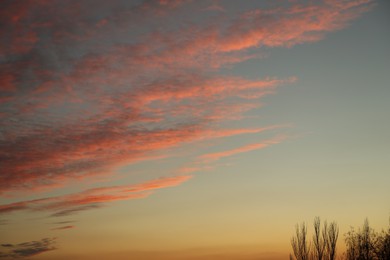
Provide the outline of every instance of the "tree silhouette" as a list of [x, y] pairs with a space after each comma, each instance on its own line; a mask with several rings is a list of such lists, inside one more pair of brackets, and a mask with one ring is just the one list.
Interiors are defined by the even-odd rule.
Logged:
[[[296, 228], [296, 232], [295, 236], [291, 238], [291, 243], [293, 250], [295, 256], [297, 260], [309, 260], [309, 246], [308, 246], [306, 238], [307, 234], [307, 228], [305, 223], [302, 223], [300, 227], [297, 223]], [[292, 255], [290, 253], [290, 259], [293, 259]]]
[[367, 219], [365, 219], [363, 226], [356, 231], [351, 227], [350, 231], [345, 234], [345, 240], [347, 248], [346, 255], [346, 260], [390, 260], [390, 224], [387, 231], [382, 230], [380, 233], [376, 232], [370, 227]]
[[[307, 225], [304, 223], [295, 226], [295, 234], [291, 239], [291, 245], [293, 250], [293, 254], [290, 254], [290, 260], [336, 260], [336, 248], [339, 232], [339, 228], [336, 222], [332, 222], [328, 225], [326, 221], [323, 224], [321, 229], [321, 221], [319, 217], [315, 217], [313, 224], [314, 230], [311, 243], [307, 238]], [[353, 227], [344, 235], [345, 237], [346, 251], [340, 259], [347, 260], [390, 260], [390, 217], [389, 220], [389, 227], [385, 230], [378, 232], [371, 228], [367, 219], [365, 219], [363, 226], [356, 231]]]
[[314, 226], [313, 245], [313, 259], [323, 260], [326, 247], [327, 235], [327, 224], [325, 221], [323, 230], [321, 235], [321, 222], [319, 217], [315, 217], [313, 225]]
[[329, 226], [325, 220], [321, 231], [321, 222], [319, 217], [315, 217], [313, 224], [314, 229], [314, 233], [312, 239], [312, 243], [308, 244], [307, 238], [307, 228], [304, 222], [299, 227], [298, 223], [296, 226], [296, 230], [295, 235], [291, 239], [291, 243], [294, 255], [290, 254], [290, 260], [335, 260], [336, 256], [336, 248], [339, 231], [338, 226], [336, 222], [332, 222]]
[[336, 222], [332, 222], [329, 226], [329, 229], [327, 233], [326, 246], [326, 252], [329, 260], [335, 260], [336, 256], [336, 247], [339, 233], [339, 229], [337, 224]]

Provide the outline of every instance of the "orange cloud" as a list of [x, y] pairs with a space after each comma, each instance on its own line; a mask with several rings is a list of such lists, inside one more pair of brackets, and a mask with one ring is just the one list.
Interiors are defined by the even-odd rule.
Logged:
[[52, 230], [61, 230], [72, 229], [76, 227], [72, 225], [67, 225], [69, 226], [63, 226], [55, 228], [50, 229]]
[[[211, 3], [179, 0], [175, 1], [142, 1], [136, 4], [129, 1], [118, 1], [117, 5], [104, 1], [92, 6], [85, 2], [67, 2], [57, 5], [55, 1], [8, 1], [0, 10], [1, 35], [0, 46], [0, 129], [0, 160], [2, 171], [0, 178], [0, 194], [30, 190], [35, 191], [64, 186], [72, 180], [114, 174], [117, 167], [160, 156], [166, 149], [209, 138], [221, 138], [236, 134], [254, 133], [258, 130], [216, 131], [215, 123], [242, 118], [245, 112], [260, 107], [258, 99], [275, 92], [278, 85], [294, 83], [296, 77], [281, 79], [274, 77], [251, 79], [222, 74], [221, 68], [227, 68], [243, 61], [261, 57], [254, 49], [263, 47], [286, 47], [319, 40], [328, 32], [341, 29], [372, 6], [369, 0], [345, 1], [321, 1], [314, 3], [291, 3], [275, 8], [265, 8], [241, 12], [222, 12], [216, 17], [177, 26], [170, 21], [178, 17], [204, 14]], [[90, 197], [85, 202], [130, 199], [131, 194], [111, 194], [107, 197]], [[208, 157], [220, 158], [240, 151], [236, 150]], [[260, 149], [262, 144], [252, 144], [242, 150]], [[9, 207], [24, 207], [24, 203]], [[228, 10], [223, 5], [219, 9]]]
[[243, 14], [240, 20], [230, 26], [224, 37], [221, 39], [219, 47], [223, 52], [236, 51], [251, 48], [264, 46], [275, 47], [284, 46], [289, 47], [301, 43], [317, 41], [323, 38], [325, 33], [331, 31], [339, 30], [345, 27], [349, 21], [357, 17], [371, 8], [372, 0], [344, 1], [332, 1], [321, 1], [308, 5], [298, 3], [294, 5], [282, 8], [278, 7], [274, 9], [262, 10], [264, 9], [252, 10]]
[[265, 148], [271, 145], [280, 143], [282, 141], [286, 139], [286, 137], [284, 136], [277, 136], [277, 137], [269, 139], [259, 143], [256, 143], [247, 145], [237, 148], [230, 150], [219, 152], [206, 154], [199, 157], [199, 158], [203, 160], [208, 161], [218, 160], [222, 158], [232, 156], [237, 154], [251, 151]]
[[105, 203], [124, 200], [144, 198], [150, 195], [152, 191], [159, 189], [177, 186], [193, 177], [189, 175], [183, 175], [181, 176], [169, 177], [157, 179], [142, 183], [133, 185], [127, 185], [103, 187], [90, 189], [77, 193], [61, 196], [17, 202], [8, 204], [0, 205], [0, 214], [4, 214], [10, 212], [26, 210], [33, 211], [41, 211], [43, 210], [53, 212], [50, 216], [64, 216], [76, 213], [82, 211], [101, 207]]
[[[226, 110], [239, 114], [247, 107], [238, 104], [236, 113], [232, 103], [224, 104], [223, 100], [235, 94], [247, 91], [262, 91], [266, 89], [273, 88], [286, 81], [271, 79], [256, 81], [242, 80], [234, 78], [229, 78], [210, 80], [204, 80], [193, 77], [182, 82], [178, 81], [172, 87], [166, 82], [150, 86], [148, 92], [142, 89], [140, 93], [134, 92], [131, 100], [125, 94], [117, 98], [116, 106], [108, 114], [104, 113], [75, 124], [71, 123], [58, 127], [47, 126], [48, 121], [38, 127], [32, 124], [30, 129], [14, 128], [4, 129], [8, 139], [3, 142], [3, 166], [6, 171], [0, 178], [0, 191], [16, 190], [20, 187], [29, 187], [33, 189], [48, 187], [55, 187], [65, 183], [69, 179], [82, 178], [101, 173], [110, 174], [115, 167], [149, 158], [152, 153], [160, 152], [167, 148], [201, 139], [222, 137], [235, 134], [259, 132], [265, 129], [237, 130], [215, 131], [204, 127], [204, 123], [208, 120], [226, 117]], [[144, 116], [137, 112], [137, 108], [141, 103], [145, 113], [149, 113], [153, 118], [157, 118], [161, 115], [185, 119], [184, 124], [165, 129], [138, 130], [137, 124], [148, 124], [148, 116]], [[187, 98], [192, 101], [183, 110], [183, 103]], [[185, 121], [198, 120], [196, 124], [185, 124]], [[162, 102], [158, 107], [154, 107], [155, 102]], [[209, 109], [204, 110], [205, 104]], [[154, 124], [153, 119], [150, 124]]]

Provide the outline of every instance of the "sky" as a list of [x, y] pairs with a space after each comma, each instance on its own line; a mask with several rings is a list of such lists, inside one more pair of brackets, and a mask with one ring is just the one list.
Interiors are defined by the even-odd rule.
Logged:
[[4, 0], [0, 5], [0, 259], [70, 259], [205, 260], [224, 259], [228, 260], [287, 259], [290, 252], [290, 240], [297, 222], [311, 223], [316, 215], [323, 220], [336, 221], [340, 229], [339, 256], [343, 250], [343, 235], [352, 226], [360, 226], [366, 217], [377, 231], [388, 226], [390, 213], [390, 150], [390, 78], [390, 3], [385, 0], [291, 0], [257, 1], [212, 0], [62, 1], [30, 0], [18, 1]]

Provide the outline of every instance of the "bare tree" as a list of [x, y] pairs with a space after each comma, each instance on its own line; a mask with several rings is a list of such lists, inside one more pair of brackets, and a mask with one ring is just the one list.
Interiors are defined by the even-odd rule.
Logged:
[[[296, 228], [296, 232], [295, 236], [291, 238], [291, 243], [295, 257], [298, 260], [309, 260], [309, 256], [310, 252], [309, 253], [309, 248], [306, 237], [307, 237], [307, 228], [305, 223], [302, 223], [300, 227], [297, 223]], [[290, 253], [290, 259], [292, 259], [292, 255]]]
[[346, 260], [353, 260], [357, 259], [359, 253], [358, 250], [358, 243], [357, 234], [352, 226], [349, 231], [345, 234], [345, 242], [347, 247], [346, 256]]
[[387, 232], [383, 232], [383, 238], [382, 242], [380, 246], [381, 249], [379, 254], [380, 254], [379, 260], [385, 260], [385, 259], [389, 260], [390, 258], [390, 217], [389, 219], [389, 228], [388, 226]]
[[331, 222], [333, 223], [330, 223], [329, 227], [326, 233], [327, 238], [326, 241], [326, 246], [327, 256], [329, 260], [335, 260], [336, 258], [336, 247], [339, 233], [339, 229], [337, 223], [335, 222]]
[[365, 221], [359, 238], [361, 243], [360, 244], [360, 251], [363, 258], [364, 259], [368, 260], [373, 258], [373, 254], [372, 237], [373, 233], [371, 228], [369, 225], [368, 219], [365, 219]]
[[319, 260], [323, 260], [326, 246], [327, 236], [327, 225], [325, 221], [324, 226], [324, 227], [321, 235], [321, 222], [319, 217], [315, 217], [313, 225], [314, 226], [313, 245], [313, 259]]
[[380, 260], [389, 260], [390, 258], [390, 225], [387, 231], [382, 230], [381, 233], [377, 234], [375, 238], [374, 246], [373, 247], [374, 253], [377, 259]]
[[378, 233], [373, 230], [369, 225], [367, 218], [364, 223], [362, 228], [356, 231], [352, 228], [345, 236], [345, 240], [347, 248], [346, 255], [346, 260], [390, 260], [390, 225], [387, 231], [382, 230], [382, 232]]
[[291, 239], [291, 243], [293, 250], [294, 256], [290, 253], [290, 260], [335, 260], [336, 254], [336, 247], [339, 231], [337, 224], [333, 221], [329, 226], [326, 221], [325, 221], [321, 230], [321, 221], [319, 217], [315, 217], [313, 224], [314, 232], [312, 238], [313, 242], [308, 245], [307, 236], [307, 227], [305, 223], [303, 223], [300, 225], [296, 224], [296, 230], [295, 235]]
[[369, 225], [367, 218], [363, 225], [363, 227], [356, 232], [353, 228], [347, 233], [345, 241], [347, 246], [347, 260], [369, 260], [374, 259], [374, 248], [373, 243], [374, 239], [373, 239], [375, 235], [374, 232]]
[[[304, 222], [300, 225], [296, 225], [295, 235], [291, 239], [291, 243], [293, 250], [293, 254], [290, 254], [290, 260], [335, 260], [337, 251], [336, 249], [339, 233], [339, 228], [336, 222], [332, 222], [329, 224], [325, 221], [321, 228], [321, 222], [319, 217], [315, 217], [313, 224], [314, 230], [312, 237], [312, 243], [308, 243], [307, 234], [307, 226]], [[356, 231], [352, 228], [345, 234], [346, 250], [344, 257], [338, 259], [353, 260], [390, 260], [390, 218], [389, 220], [389, 228], [380, 232], [376, 232], [370, 227], [367, 218], [364, 222], [363, 226]]]

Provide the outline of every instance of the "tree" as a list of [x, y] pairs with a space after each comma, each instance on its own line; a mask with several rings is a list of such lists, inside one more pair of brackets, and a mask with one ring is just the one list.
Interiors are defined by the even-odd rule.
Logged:
[[336, 256], [336, 247], [339, 233], [339, 229], [337, 223], [335, 222], [333, 222], [329, 225], [329, 229], [326, 233], [326, 252], [329, 260], [335, 260]]
[[347, 260], [371, 260], [375, 259], [374, 250], [374, 244], [375, 233], [369, 225], [368, 219], [365, 219], [364, 223], [362, 228], [359, 228], [357, 232], [352, 228], [346, 235], [345, 241], [347, 246], [347, 253], [346, 251]]
[[[296, 230], [295, 235], [291, 239], [291, 243], [293, 250], [294, 255], [296, 260], [335, 260], [336, 256], [336, 248], [339, 231], [338, 226], [336, 222], [332, 222], [329, 226], [325, 220], [321, 231], [321, 222], [319, 217], [315, 217], [313, 224], [314, 231], [312, 239], [312, 243], [308, 245], [307, 236], [307, 228], [304, 222], [300, 226], [296, 224]], [[294, 260], [293, 254], [290, 254], [290, 260]]]
[[[300, 225], [297, 224], [295, 230], [295, 234], [291, 239], [293, 254], [290, 254], [290, 260], [335, 260], [337, 251], [336, 249], [339, 233], [339, 228], [336, 222], [332, 222], [329, 224], [325, 221], [321, 228], [321, 222], [319, 217], [315, 217], [313, 224], [314, 230], [312, 237], [312, 242], [309, 242], [307, 238], [307, 226], [304, 222]], [[353, 227], [345, 235], [346, 250], [342, 259], [347, 260], [390, 260], [390, 218], [389, 221], [389, 227], [385, 230], [378, 232], [371, 228], [367, 219], [365, 219], [363, 226], [356, 231]]]
[[[296, 232], [295, 236], [291, 238], [291, 243], [295, 257], [298, 260], [309, 260], [309, 246], [308, 246], [306, 238], [307, 234], [307, 228], [305, 223], [302, 223], [300, 227], [297, 223], [296, 228]], [[292, 259], [292, 255], [290, 253], [290, 259]]]
[[390, 226], [387, 231], [387, 232], [383, 230], [382, 231], [379, 235], [377, 235], [374, 246], [374, 253], [378, 260], [389, 260], [390, 258]]
[[390, 224], [387, 231], [382, 230], [380, 233], [376, 232], [370, 227], [367, 218], [364, 222], [363, 226], [356, 231], [353, 227], [345, 236], [345, 240], [347, 248], [346, 255], [346, 260], [390, 260]]
[[327, 233], [327, 225], [325, 221], [323, 230], [321, 235], [321, 222], [319, 217], [315, 217], [313, 225], [314, 226], [313, 245], [313, 258], [319, 260], [323, 260], [326, 247]]

